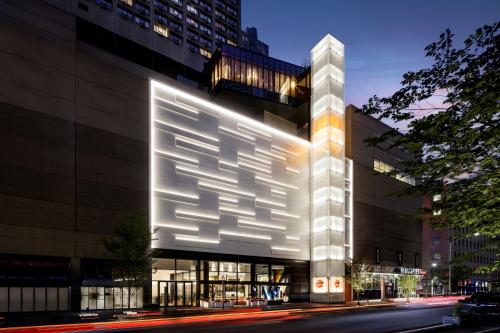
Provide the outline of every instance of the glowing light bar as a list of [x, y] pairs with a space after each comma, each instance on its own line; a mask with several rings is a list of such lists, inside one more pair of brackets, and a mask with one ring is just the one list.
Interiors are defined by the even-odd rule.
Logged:
[[239, 163], [240, 166], [246, 167], [252, 169], [253, 171], [265, 173], [267, 174], [271, 174], [271, 172], [272, 172], [270, 168], [263, 167], [262, 165], [258, 164], [254, 164], [250, 161], [240, 160]]
[[276, 225], [271, 223], [263, 222], [258, 222], [254, 220], [238, 219], [238, 223], [241, 224], [256, 226], [263, 227], [271, 228], [272, 229], [285, 230], [288, 229], [284, 226]]
[[219, 152], [219, 148], [216, 146], [202, 142], [198, 140], [193, 139], [179, 135], [175, 135], [175, 137], [176, 141], [180, 141], [197, 146], [199, 146], [206, 149], [217, 152]]
[[177, 234], [176, 236], [175, 234], [175, 239], [177, 240], [193, 242], [205, 243], [214, 244], [219, 244], [220, 242], [219, 240], [213, 239], [208, 239], [200, 238], [196, 236], [186, 235]]
[[296, 157], [297, 157], [300, 155], [296, 153], [286, 149], [273, 145], [271, 147], [272, 152], [273, 151], [275, 151], [282, 154], [289, 155]]
[[[197, 114], [199, 114], [199, 111], [191, 108], [183, 104], [181, 107], [185, 110], [192, 113]], [[161, 98], [157, 96], [155, 96], [155, 100], [156, 99], [163, 102], [167, 103], [171, 105], [176, 106], [173, 101], [167, 100], [163, 98]], [[152, 85], [154, 81], [151, 81]]]
[[177, 159], [178, 159], [184, 162], [190, 162], [196, 164], [198, 164], [198, 159], [180, 154], [171, 152], [167, 152], [159, 149], [156, 149], [155, 151], [163, 155]]
[[266, 178], [256, 175], [255, 177], [256, 181], [258, 181], [274, 185], [292, 189], [297, 190], [300, 189], [296, 186], [289, 185], [284, 183], [272, 180], [273, 179]]
[[300, 174], [300, 171], [296, 169], [290, 167], [286, 167], [286, 171], [291, 173]]
[[276, 196], [282, 196], [284, 197], [288, 194], [284, 191], [283, 191], [276, 189], [271, 189], [271, 195]]
[[235, 179], [219, 175], [216, 174], [211, 172], [205, 171], [201, 171], [198, 169], [192, 168], [187, 166], [177, 165], [176, 166], [176, 170], [178, 170], [197, 175], [198, 176], [202, 178], [211, 178], [236, 184], [239, 182]]
[[265, 204], [272, 205], [285, 208], [286, 206], [285, 204], [278, 202], [270, 200], [264, 199], [256, 198], [256, 202]]
[[229, 231], [225, 230], [220, 230], [219, 233], [221, 235], [226, 235], [240, 237], [246, 238], [250, 238], [266, 240], [271, 240], [272, 238], [271, 236], [254, 234], [245, 233]]
[[195, 131], [192, 129], [186, 128], [176, 123], [170, 123], [155, 119], [155, 122], [162, 124], [166, 126], [180, 130], [189, 134], [189, 135], [193, 135], [210, 140], [210, 141], [219, 142], [219, 139], [210, 135], [198, 132], [199, 131]]
[[255, 138], [249, 136], [239, 132], [235, 131], [232, 130], [225, 127], [220, 126], [219, 129], [222, 133], [226, 134], [231, 135], [244, 140], [248, 140], [254, 142], [255, 140]]
[[216, 214], [202, 213], [195, 211], [191, 211], [180, 209], [176, 209], [175, 212], [176, 216], [180, 217], [184, 217], [198, 219], [203, 219], [208, 220], [219, 221], [220, 217], [220, 216]]
[[218, 191], [227, 192], [231, 194], [246, 196], [251, 197], [255, 197], [255, 194], [250, 192], [238, 190], [234, 188], [231, 188], [227, 186], [211, 183], [205, 182], [200, 180], [198, 184], [200, 188], [206, 187], [204, 188], [212, 189]]
[[268, 139], [271, 138], [271, 135], [267, 133], [260, 131], [254, 128], [249, 127], [240, 123], [238, 123], [237, 127], [242, 130]]
[[281, 251], [296, 252], [300, 252], [301, 250], [297, 248], [282, 247], [278, 246], [272, 246], [271, 249], [274, 250]]
[[255, 216], [255, 212], [254, 211], [246, 210], [240, 208], [236, 208], [224, 206], [220, 207], [219, 206], [219, 211], [222, 212], [231, 213], [236, 215]]
[[273, 158], [277, 158], [281, 160], [286, 160], [286, 158], [282, 156], [276, 154], [272, 152], [259, 148], [255, 148], [256, 153], [267, 156], [268, 157]]
[[156, 223], [155, 226], [157, 226], [167, 228], [183, 230], [190, 231], [199, 231], [199, 228], [196, 226], [181, 225], [172, 223]]
[[247, 153], [238, 152], [238, 156], [241, 156], [245, 158], [255, 162], [256, 163], [263, 163], [267, 165], [271, 165], [273, 163], [267, 159], [261, 158], [259, 157], [246, 154]]
[[300, 237], [292, 236], [286, 236], [286, 239], [289, 240], [297, 240], [297, 241], [301, 239]]
[[281, 211], [272, 209], [271, 211], [271, 215], [275, 215], [287, 217], [294, 218], [295, 218], [297, 219], [301, 217], [298, 215], [288, 213], [284, 211]]
[[193, 194], [175, 191], [170, 190], [156, 189], [155, 191], [166, 194], [171, 195], [183, 197], [191, 199], [199, 199], [199, 197], [197, 194]]

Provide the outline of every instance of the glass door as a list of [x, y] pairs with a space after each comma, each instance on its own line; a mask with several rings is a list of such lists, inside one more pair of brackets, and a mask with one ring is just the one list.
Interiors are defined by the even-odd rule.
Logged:
[[175, 298], [176, 300], [175, 293], [176, 283], [174, 282], [168, 282], [167, 301], [167, 306], [175, 306]]
[[184, 305], [187, 306], [192, 306], [193, 304], [193, 286], [191, 282], [185, 282], [184, 285], [184, 292], [185, 290], [184, 299]]
[[184, 306], [184, 283], [182, 282], [177, 282], [176, 284], [177, 294], [176, 298], [177, 302], [176, 301], [176, 306]]

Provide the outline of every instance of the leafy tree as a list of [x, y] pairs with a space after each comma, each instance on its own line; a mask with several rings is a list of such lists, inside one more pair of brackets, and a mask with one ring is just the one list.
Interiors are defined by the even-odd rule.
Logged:
[[409, 303], [410, 294], [416, 291], [417, 284], [418, 280], [418, 276], [414, 275], [401, 275], [398, 282], [398, 286], [403, 292], [403, 294], [405, 294], [407, 299], [407, 303]]
[[152, 255], [150, 250], [150, 246], [152, 239], [152, 235], [147, 222], [143, 214], [136, 212], [125, 215], [111, 236], [103, 241], [105, 249], [115, 259], [112, 269], [113, 279], [121, 281], [128, 291], [127, 307], [130, 307], [131, 299], [134, 295], [136, 288], [142, 286], [151, 272], [152, 260]]
[[364, 258], [357, 257], [346, 261], [348, 274], [345, 278], [347, 282], [351, 285], [351, 287], [356, 294], [357, 303], [358, 307], [360, 304], [359, 297], [359, 293], [365, 291], [364, 287], [370, 276], [369, 274], [371, 271], [371, 266], [367, 264]]
[[395, 129], [367, 140], [368, 144], [387, 150], [395, 148], [404, 149], [416, 157], [411, 161], [402, 161], [399, 170], [393, 170], [392, 175], [404, 174], [416, 178], [417, 184], [402, 190], [397, 194], [418, 196], [442, 194], [441, 200], [433, 203], [433, 207], [423, 209], [422, 214], [430, 216], [431, 225], [438, 228], [447, 227], [464, 231], [461, 237], [466, 238], [479, 233], [488, 241], [481, 251], [498, 254], [493, 264], [481, 267], [482, 272], [500, 269], [499, 237], [500, 233], [499, 189], [500, 185], [500, 129], [499, 125], [500, 77], [500, 37], [498, 33], [500, 22], [480, 28], [466, 38], [462, 47], [455, 49], [450, 29], [441, 34], [439, 40], [425, 47], [426, 55], [435, 61], [430, 67], [404, 74], [400, 89], [387, 99], [373, 96], [360, 112], [407, 126], [407, 130], [404, 134]]

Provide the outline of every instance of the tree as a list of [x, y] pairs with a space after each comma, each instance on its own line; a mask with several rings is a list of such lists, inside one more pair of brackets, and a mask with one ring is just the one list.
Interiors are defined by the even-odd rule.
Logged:
[[128, 292], [127, 303], [130, 309], [131, 299], [135, 292], [136, 288], [142, 286], [151, 272], [152, 260], [152, 255], [150, 250], [150, 246], [152, 239], [152, 235], [147, 222], [143, 214], [136, 212], [125, 215], [120, 223], [115, 229], [112, 235], [103, 241], [105, 249], [114, 259], [112, 271], [114, 281], [119, 281], [127, 288]]
[[387, 99], [373, 96], [360, 112], [407, 126], [407, 131], [402, 133], [395, 129], [367, 140], [368, 144], [387, 150], [395, 148], [403, 149], [413, 154], [416, 159], [409, 161], [402, 161], [399, 170], [393, 170], [391, 175], [404, 174], [417, 179], [416, 185], [407, 187], [396, 194], [418, 196], [442, 194], [441, 200], [434, 202], [432, 208], [423, 208], [421, 213], [430, 217], [430, 224], [435, 228], [446, 227], [463, 231], [463, 239], [479, 233], [488, 241], [481, 251], [498, 254], [493, 264], [482, 266], [482, 271], [500, 270], [499, 244], [500, 226], [499, 196], [500, 180], [500, 129], [499, 125], [500, 77], [500, 37], [498, 33], [500, 22], [480, 28], [467, 37], [462, 48], [454, 48], [452, 32], [448, 30], [441, 34], [439, 40], [425, 47], [426, 55], [435, 61], [430, 67], [404, 74], [400, 89]]
[[416, 290], [418, 280], [418, 276], [414, 275], [401, 275], [399, 279], [398, 284], [399, 288], [403, 291], [403, 294], [405, 294], [407, 299], [407, 303], [409, 303], [409, 300], [411, 292], [415, 292]]
[[364, 258], [357, 257], [346, 261], [348, 273], [346, 277], [346, 281], [351, 285], [351, 287], [356, 294], [357, 301], [357, 305], [360, 306], [359, 297], [359, 293], [364, 291], [364, 287], [370, 275], [371, 269], [370, 265], [367, 264]]

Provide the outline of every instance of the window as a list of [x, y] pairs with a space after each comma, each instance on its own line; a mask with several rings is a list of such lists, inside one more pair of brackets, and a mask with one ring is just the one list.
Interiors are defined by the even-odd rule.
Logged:
[[199, 15], [200, 19], [201, 19], [210, 24], [211, 24], [212, 21], [210, 17], [209, 16], [204, 14], [200, 12]]
[[169, 27], [173, 30], [178, 32], [182, 32], [182, 26], [172, 21], [169, 21], [168, 24]]
[[198, 10], [194, 7], [191, 5], [187, 5], [187, 10], [193, 14], [197, 15], [198, 14]]
[[183, 40], [182, 39], [182, 38], [177, 36], [173, 34], [170, 34], [169, 36], [169, 40], [170, 38], [174, 43], [178, 45], [182, 45]]
[[376, 248], [375, 258], [376, 264], [380, 264], [381, 262], [381, 255], [380, 248]]
[[144, 28], [145, 28], [149, 29], [150, 25], [150, 22], [141, 17], [137, 15], [135, 15], [134, 20], [134, 22]]
[[133, 20], [133, 13], [126, 9], [121, 7], [117, 7], [117, 14], [123, 18], [127, 20]]
[[237, 264], [234, 262], [220, 262], [219, 265], [220, 271], [220, 275], [226, 276], [225, 277], [226, 281], [237, 281]]
[[149, 15], [149, 8], [145, 6], [138, 2], [135, 2], [134, 4], [134, 8], [142, 14], [145, 15]]
[[208, 51], [201, 48], [200, 49], [200, 54], [207, 58], [210, 58], [211, 57], [211, 53]]
[[133, 0], [121, 0], [121, 2], [126, 4], [130, 6], [133, 6]]
[[440, 245], [441, 237], [437, 236], [435, 236], [434, 238], [433, 236], [432, 243], [433, 247], [438, 247]]
[[234, 41], [228, 39], [227, 42], [227, 44], [234, 46], [237, 46], [237, 43]]
[[209, 35], [211, 35], [212, 34], [211, 29], [201, 24], [199, 26], [200, 31], [201, 31], [206, 34]]
[[433, 252], [433, 260], [436, 261], [440, 262], [441, 260], [441, 253], [439, 252]]
[[209, 279], [210, 280], [219, 280], [219, 278], [218, 267], [219, 263], [215, 261], [210, 261], [209, 263], [208, 261]]
[[441, 194], [436, 194], [434, 195], [433, 196], [433, 200], [434, 202], [439, 201], [440, 201], [442, 197], [441, 198]]
[[441, 215], [441, 210], [434, 210], [433, 213], [434, 216], [438, 216]]
[[179, 12], [179, 11], [174, 8], [170, 7], [169, 9], [169, 13], [175, 17], [182, 20], [183, 16], [182, 17], [182, 13]]
[[171, 2], [179, 6], [182, 6], [182, 1], [180, 0], [170, 0]]
[[158, 0], [155, 0], [154, 3], [155, 7], [163, 11], [168, 12], [168, 6], [162, 2]]
[[221, 35], [217, 33], [215, 33], [215, 37], [217, 40], [222, 42], [225, 43], [226, 41], [225, 37], [224, 37]]
[[[377, 172], [384, 173], [382, 174], [389, 173], [395, 170], [395, 167], [387, 163], [377, 159], [373, 159], [373, 169]], [[414, 186], [415, 184], [415, 179], [406, 175], [402, 174], [397, 174], [392, 176], [398, 180], [409, 184]]]
[[187, 17], [186, 20], [187, 24], [188, 24], [196, 28], [198, 28], [198, 21], [197, 23], [194, 19]]
[[238, 281], [244, 282], [251, 281], [251, 264], [245, 263], [238, 263]]
[[269, 282], [269, 270], [268, 272], [269, 267], [268, 265], [256, 264], [255, 267], [256, 281], [259, 282]]
[[167, 25], [168, 23], [168, 21], [166, 17], [160, 14], [156, 13], [155, 14], [155, 20], [160, 23], [164, 25]]
[[397, 254], [397, 258], [398, 266], [402, 266], [403, 264], [403, 253], [402, 251], [398, 251]]
[[112, 10], [113, 6], [111, 0], [95, 0], [96, 4], [97, 4], [103, 8], [107, 10]]
[[189, 42], [187, 42], [187, 48], [191, 51], [195, 53], [198, 53], [199, 51], [198, 45], [197, 47], [196, 45]]

